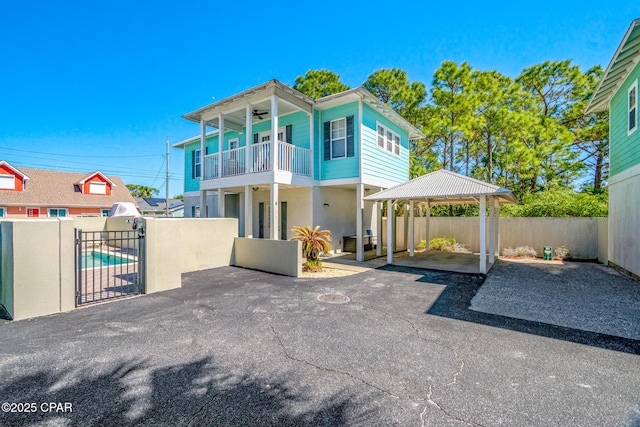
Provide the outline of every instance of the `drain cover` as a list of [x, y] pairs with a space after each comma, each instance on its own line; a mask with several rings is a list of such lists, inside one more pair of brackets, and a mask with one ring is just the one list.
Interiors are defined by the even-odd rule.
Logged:
[[329, 294], [325, 294], [319, 295], [317, 299], [322, 302], [333, 304], [344, 304], [349, 302], [350, 298], [347, 296], [343, 294], [337, 293], [327, 293]]

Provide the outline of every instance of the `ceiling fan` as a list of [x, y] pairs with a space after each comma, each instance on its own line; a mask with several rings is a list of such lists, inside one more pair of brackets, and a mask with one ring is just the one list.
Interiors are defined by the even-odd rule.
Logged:
[[262, 111], [256, 110], [254, 109], [252, 113], [253, 117], [257, 117], [259, 119], [257, 120], [261, 120], [264, 118], [261, 116], [266, 115], [270, 112], [266, 111]]

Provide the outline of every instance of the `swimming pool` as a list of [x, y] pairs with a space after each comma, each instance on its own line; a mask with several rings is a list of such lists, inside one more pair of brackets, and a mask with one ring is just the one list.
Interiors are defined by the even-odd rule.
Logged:
[[132, 259], [105, 253], [96, 251], [94, 251], [87, 253], [82, 254], [82, 262], [81, 269], [92, 268], [96, 268], [112, 266], [117, 265], [127, 264], [136, 262], [136, 260]]

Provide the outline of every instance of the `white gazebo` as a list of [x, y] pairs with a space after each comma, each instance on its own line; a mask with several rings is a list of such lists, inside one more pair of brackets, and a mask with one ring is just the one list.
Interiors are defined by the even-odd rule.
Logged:
[[[393, 243], [395, 239], [395, 232], [393, 224], [394, 204], [409, 204], [409, 256], [414, 256], [415, 228], [414, 207], [416, 203], [426, 206], [427, 228], [426, 243], [430, 242], [429, 231], [429, 224], [430, 208], [436, 205], [479, 204], [480, 208], [479, 223], [479, 242], [480, 252], [479, 269], [481, 273], [486, 274], [488, 270], [487, 259], [487, 239], [489, 243], [488, 256], [488, 264], [493, 264], [498, 253], [499, 241], [499, 214], [500, 204], [518, 202], [510, 190], [472, 178], [442, 169], [365, 197], [365, 200], [380, 203], [387, 201], [387, 264], [393, 264]], [[487, 203], [489, 207], [489, 219], [488, 223], [486, 213]], [[379, 256], [383, 245], [378, 245]]]

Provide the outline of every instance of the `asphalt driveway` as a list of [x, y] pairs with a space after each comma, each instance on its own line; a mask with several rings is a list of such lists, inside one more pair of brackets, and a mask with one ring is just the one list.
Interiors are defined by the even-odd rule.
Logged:
[[[182, 425], [322, 425], [413, 426], [454, 425], [574, 425], [578, 426], [640, 425], [640, 341], [470, 310], [471, 300], [483, 283], [483, 277], [403, 268], [383, 268], [348, 277], [319, 280], [289, 278], [232, 267], [186, 274], [183, 288], [78, 310], [70, 313], [0, 325], [0, 402], [15, 403], [16, 410], [34, 402], [36, 410], [29, 413], [0, 413], [0, 425]], [[338, 305], [343, 294], [349, 301]]]

